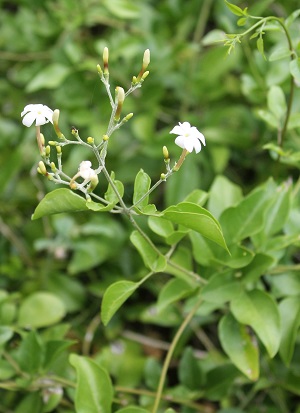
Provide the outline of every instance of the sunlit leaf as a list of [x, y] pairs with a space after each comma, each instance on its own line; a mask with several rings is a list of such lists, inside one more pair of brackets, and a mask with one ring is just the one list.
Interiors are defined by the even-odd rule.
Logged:
[[72, 191], [64, 188], [61, 188], [48, 193], [47, 193], [36, 208], [32, 217], [33, 220], [40, 218], [47, 215], [55, 214], [65, 212], [75, 212], [88, 210], [88, 207], [86, 205], [86, 200]]
[[75, 393], [75, 403], [76, 413], [110, 413], [111, 409], [113, 394], [113, 390], [111, 381], [106, 371], [92, 360], [91, 360], [86, 357], [79, 356], [75, 354], [71, 354], [69, 360], [71, 365], [76, 369], [77, 377], [77, 383]]

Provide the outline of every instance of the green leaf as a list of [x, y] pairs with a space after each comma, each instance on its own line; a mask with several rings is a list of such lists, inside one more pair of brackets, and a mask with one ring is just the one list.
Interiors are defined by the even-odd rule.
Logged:
[[59, 355], [72, 345], [76, 344], [76, 340], [51, 340], [46, 342], [45, 347], [45, 353], [44, 357], [43, 368], [46, 369], [46, 370], [50, 368], [52, 363], [55, 363]]
[[118, 281], [108, 287], [104, 294], [102, 301], [101, 308], [101, 316], [103, 324], [107, 325], [110, 320], [116, 312], [122, 305], [134, 292], [140, 285], [140, 281], [136, 283], [131, 281]]
[[218, 29], [214, 29], [209, 32], [202, 38], [201, 42], [203, 46], [207, 46], [214, 45], [219, 42], [223, 42], [227, 39], [226, 36], [226, 35], [223, 30]]
[[238, 27], [239, 25], [240, 27], [245, 25], [247, 21], [247, 17], [240, 17], [242, 18], [238, 19], [237, 23]]
[[150, 216], [148, 219], [148, 224], [151, 230], [158, 235], [159, 235], [165, 238], [169, 237], [171, 235], [175, 232], [173, 224], [171, 222], [164, 219], [160, 217]]
[[191, 347], [185, 348], [181, 359], [179, 364], [178, 373], [180, 384], [181, 384], [192, 390], [200, 390], [204, 383], [204, 375], [194, 355]]
[[30, 328], [34, 328], [45, 327], [51, 325], [60, 321], [65, 315], [65, 308], [63, 303], [56, 295], [46, 292], [35, 292], [28, 296], [24, 299], [20, 306], [18, 320], [18, 325], [22, 327]]
[[133, 203], [136, 204], [139, 209], [143, 209], [143, 207], [147, 206], [149, 201], [149, 195], [146, 196], [143, 200], [139, 202], [140, 199], [149, 191], [151, 184], [151, 180], [149, 176], [141, 169], [137, 174], [135, 179], [134, 186]]
[[290, 57], [291, 53], [291, 51], [285, 46], [278, 46], [280, 47], [276, 47], [270, 55], [268, 59], [271, 62], [286, 58]]
[[18, 350], [17, 355], [18, 362], [22, 370], [30, 374], [38, 372], [41, 366], [43, 359], [43, 350], [40, 339], [35, 331], [30, 331], [26, 336], [22, 342]]
[[298, 10], [293, 11], [287, 18], [285, 21], [285, 24], [288, 29], [290, 25], [299, 17], [300, 13], [300, 9], [296, 9]]
[[45, 66], [45, 68], [38, 72], [37, 76], [34, 76], [25, 88], [26, 92], [31, 93], [44, 88], [51, 89], [55, 89], [59, 87], [65, 79], [72, 71], [71, 67], [68, 67], [59, 63], [53, 63]]
[[129, 0], [104, 0], [105, 9], [106, 7], [114, 17], [115, 16], [120, 19], [135, 19], [139, 18], [141, 11], [141, 7], [138, 2], [137, 4], [135, 1]]
[[278, 125], [279, 124], [285, 116], [286, 115], [287, 107], [285, 96], [282, 90], [279, 86], [273, 85], [268, 92], [268, 97], [267, 95], [268, 103], [268, 107], [271, 113], [275, 116], [278, 121]]
[[260, 231], [264, 224], [264, 218], [270, 202], [270, 193], [273, 189], [271, 182], [265, 186], [258, 188], [252, 192], [237, 205], [237, 206], [229, 208], [222, 213], [220, 220], [223, 230], [227, 242], [236, 243]]
[[145, 266], [155, 272], [160, 272], [164, 270], [166, 266], [166, 258], [152, 247], [146, 239], [137, 231], [133, 231], [131, 234], [130, 239], [133, 244], [139, 252], [144, 262]]
[[260, 53], [264, 58], [266, 61], [266, 58], [264, 52], [264, 41], [262, 36], [260, 36], [257, 40], [257, 48]]
[[[116, 205], [119, 201], [119, 199], [113, 189], [111, 185], [109, 183], [108, 188], [104, 196], [104, 197], [112, 206]], [[124, 187], [122, 182], [118, 180], [115, 180], [115, 173], [112, 171], [110, 176], [112, 181], [120, 196], [122, 198], [124, 194]]]
[[216, 303], [220, 304], [220, 307], [224, 303], [233, 299], [241, 293], [242, 289], [240, 281], [237, 279], [231, 271], [226, 270], [225, 272], [221, 273], [217, 273], [210, 278], [208, 282], [201, 291], [201, 295], [205, 301]]
[[113, 389], [111, 381], [106, 371], [91, 360], [86, 357], [79, 356], [75, 354], [71, 354], [69, 358], [70, 364], [76, 369], [77, 377], [77, 383], [75, 395], [75, 405], [76, 413], [110, 413], [112, 404], [113, 393]]
[[297, 83], [300, 83], [300, 58], [296, 59], [295, 59], [290, 62], [289, 67], [291, 75], [292, 75]]
[[5, 343], [11, 339], [14, 333], [14, 331], [11, 327], [5, 326], [0, 326], [0, 346], [1, 346]]
[[208, 206], [209, 211], [218, 219], [222, 212], [226, 209], [236, 204], [241, 201], [243, 197], [241, 188], [237, 185], [228, 180], [225, 176], [219, 175], [215, 179], [210, 189], [210, 193], [209, 197]]
[[271, 257], [265, 254], [257, 253], [251, 263], [247, 266], [245, 267], [241, 270], [242, 274], [241, 275], [243, 284], [244, 283], [253, 283], [257, 282], [260, 277], [274, 264], [274, 259]]
[[226, 0], [225, 1], [226, 5], [232, 13], [238, 16], [244, 16], [244, 14], [243, 10], [239, 7], [231, 3], [230, 3]]
[[32, 220], [34, 220], [42, 217], [48, 215], [66, 212], [71, 212], [84, 211], [89, 209], [86, 205], [86, 200], [82, 197], [76, 194], [72, 191], [64, 188], [60, 188], [49, 193], [43, 198], [36, 208], [32, 216]]
[[230, 307], [233, 314], [238, 321], [243, 324], [246, 324], [252, 327], [264, 345], [270, 357], [274, 357], [279, 348], [280, 340], [280, 318], [278, 308], [272, 297], [268, 294], [260, 290], [255, 290], [243, 293], [232, 301]]
[[161, 290], [158, 297], [157, 305], [158, 311], [161, 311], [167, 307], [168, 305], [188, 296], [195, 290], [194, 288], [184, 281], [180, 279], [173, 279], [166, 283]]
[[182, 202], [175, 206], [171, 206], [162, 212], [162, 216], [167, 219], [176, 224], [180, 224], [201, 234], [219, 245], [226, 250], [228, 250], [227, 246], [224, 239], [222, 231], [220, 225], [216, 219], [205, 209], [195, 204], [187, 202]]
[[259, 117], [271, 127], [274, 128], [278, 128], [278, 122], [276, 118], [272, 113], [268, 111], [263, 109], [260, 109], [256, 112]]
[[226, 314], [221, 320], [219, 324], [219, 337], [223, 348], [226, 353], [235, 366], [251, 380], [257, 380], [259, 373], [259, 357], [257, 345], [254, 343], [252, 338], [247, 330], [246, 326], [239, 324], [231, 314]]
[[279, 351], [279, 353], [282, 359], [287, 366], [289, 365], [292, 359], [293, 354], [298, 332], [300, 325], [300, 301], [298, 296], [293, 297], [289, 297], [281, 301], [279, 305], [279, 311], [281, 318], [281, 341]]
[[135, 406], [128, 406], [126, 407], [116, 411], [115, 413], [149, 413], [149, 410], [146, 410], [142, 408]]

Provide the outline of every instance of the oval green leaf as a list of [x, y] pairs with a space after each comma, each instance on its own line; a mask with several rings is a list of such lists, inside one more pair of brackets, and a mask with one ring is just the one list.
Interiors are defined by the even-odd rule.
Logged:
[[192, 203], [186, 202], [182, 202], [175, 206], [172, 206], [163, 211], [162, 216], [167, 219], [174, 223], [182, 225], [199, 233], [205, 237], [213, 241], [222, 247], [226, 250], [228, 250], [226, 243], [224, 239], [220, 224], [210, 212], [198, 205]]
[[48, 215], [66, 212], [76, 212], [90, 209], [86, 205], [86, 200], [72, 191], [68, 189], [64, 188], [60, 188], [49, 193], [43, 198], [36, 208], [32, 216], [32, 220], [34, 220]]
[[297, 335], [300, 324], [300, 301], [298, 296], [293, 297], [289, 297], [281, 301], [279, 305], [279, 310], [281, 317], [281, 341], [280, 346], [279, 353], [282, 359], [286, 365], [290, 364], [294, 351]]
[[19, 310], [18, 323], [19, 326], [29, 328], [34, 328], [45, 327], [51, 325], [60, 321], [65, 315], [65, 308], [63, 302], [56, 295], [46, 292], [37, 292], [32, 294], [25, 298], [21, 305]]
[[245, 292], [231, 302], [231, 310], [236, 319], [241, 323], [251, 326], [258, 336], [264, 345], [270, 357], [274, 357], [279, 348], [281, 332], [280, 331], [280, 319], [278, 307], [272, 297], [263, 291], [259, 290], [252, 290], [254, 291]]
[[219, 324], [219, 337], [223, 348], [225, 352], [229, 357], [233, 364], [251, 380], [257, 380], [259, 373], [259, 355], [257, 345], [255, 345], [247, 330], [246, 326], [239, 324], [231, 314], [226, 314], [221, 320]]
[[111, 409], [113, 394], [113, 389], [110, 378], [105, 370], [93, 361], [85, 357], [79, 356], [75, 354], [71, 354], [69, 360], [71, 365], [76, 369], [77, 377], [77, 383], [75, 395], [75, 405], [76, 413], [110, 413]]
[[110, 320], [116, 312], [128, 298], [132, 295], [135, 290], [139, 287], [140, 283], [136, 283], [131, 281], [118, 281], [108, 287], [104, 294], [101, 306], [101, 316], [103, 324], [107, 325]]
[[137, 174], [135, 179], [134, 186], [133, 203], [138, 206], [137, 207], [142, 209], [144, 207], [148, 204], [149, 199], [149, 195], [145, 196], [149, 190], [150, 189], [151, 181], [150, 177], [141, 169]]

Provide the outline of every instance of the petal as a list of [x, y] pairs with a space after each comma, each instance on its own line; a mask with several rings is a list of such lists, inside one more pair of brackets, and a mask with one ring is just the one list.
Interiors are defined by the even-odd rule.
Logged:
[[188, 122], [184, 122], [181, 124], [180, 125], [182, 132], [180, 133], [185, 134], [190, 134], [191, 132], [191, 128], [192, 130], [190, 123]]
[[198, 139], [194, 139], [193, 144], [196, 154], [197, 152], [198, 154], [201, 150], [201, 144], [199, 140]]
[[188, 138], [185, 138], [185, 148], [188, 152], [192, 152], [194, 148], [194, 143], [193, 138], [192, 140], [189, 136]]
[[178, 135], [182, 135], [183, 134], [182, 131], [181, 126], [177, 125], [168, 133], [173, 133]]
[[205, 138], [203, 134], [199, 132], [197, 128], [193, 127], [192, 129], [194, 129], [192, 133], [193, 135], [194, 136], [201, 141], [204, 146], [206, 145], [206, 143]]
[[24, 117], [22, 120], [22, 122], [25, 126], [30, 127], [32, 125], [36, 118], [36, 114], [32, 112], [28, 112]]
[[175, 144], [184, 149], [185, 147], [185, 142], [186, 138], [183, 136], [178, 136], [175, 140]]
[[36, 115], [36, 126], [40, 126], [45, 124], [48, 123], [48, 119], [47, 121], [44, 115], [45, 114], [37, 113]]

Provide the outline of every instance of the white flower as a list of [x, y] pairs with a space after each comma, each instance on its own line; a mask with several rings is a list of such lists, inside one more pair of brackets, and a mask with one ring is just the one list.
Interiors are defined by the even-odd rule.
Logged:
[[43, 125], [49, 122], [53, 123], [52, 118], [53, 112], [48, 106], [41, 104], [30, 104], [26, 106], [25, 107], [21, 114], [21, 117], [24, 116], [22, 122], [25, 126], [30, 127], [33, 123], [35, 120], [35, 125], [38, 126]]
[[204, 135], [198, 131], [197, 127], [191, 127], [190, 122], [186, 122], [180, 123], [179, 121], [179, 125], [177, 125], [169, 132], [178, 135], [175, 140], [175, 144], [182, 148], [187, 150], [188, 152], [192, 152], [194, 148], [197, 154], [201, 151], [201, 142], [205, 146], [206, 144]]
[[95, 176], [97, 175], [94, 169], [91, 168], [91, 164], [92, 165], [90, 161], [82, 161], [79, 166], [78, 173], [78, 175], [84, 179], [85, 181], [89, 181], [90, 180]]

